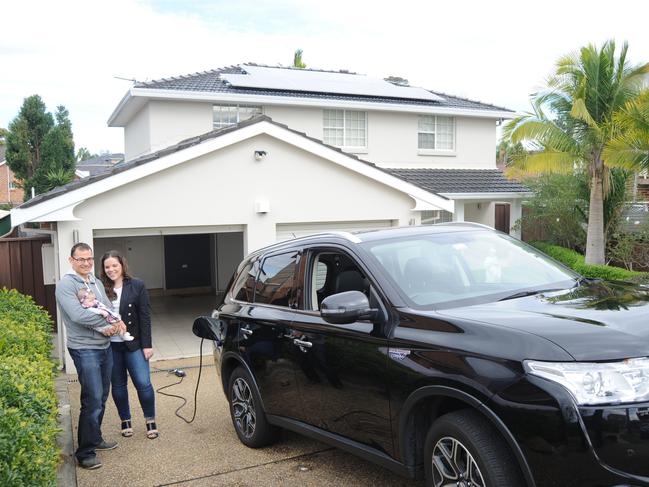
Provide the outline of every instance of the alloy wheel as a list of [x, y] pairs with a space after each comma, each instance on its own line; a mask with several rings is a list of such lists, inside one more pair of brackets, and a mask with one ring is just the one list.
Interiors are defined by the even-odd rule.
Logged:
[[486, 487], [482, 474], [475, 460], [465, 446], [456, 439], [451, 437], [443, 437], [437, 441], [433, 449], [432, 460], [433, 487]]
[[232, 387], [232, 410], [236, 425], [245, 438], [251, 438], [255, 431], [256, 423], [256, 415], [251, 388], [242, 377], [236, 378]]

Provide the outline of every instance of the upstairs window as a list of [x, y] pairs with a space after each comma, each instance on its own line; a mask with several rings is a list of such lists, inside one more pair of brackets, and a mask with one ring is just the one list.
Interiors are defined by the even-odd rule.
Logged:
[[9, 180], [9, 186], [8, 184], [9, 190], [15, 190], [17, 189], [17, 185], [16, 185], [15, 181], [11, 180], [10, 182]]
[[262, 114], [262, 110], [260, 106], [236, 105], [213, 105], [213, 127], [217, 129], [230, 126]]
[[338, 110], [324, 109], [323, 132], [323, 141], [327, 144], [339, 147], [351, 149], [367, 149], [367, 113], [362, 111]]
[[455, 119], [452, 117], [429, 115], [420, 115], [418, 122], [418, 149], [426, 151], [428, 150], [451, 151], [455, 150]]

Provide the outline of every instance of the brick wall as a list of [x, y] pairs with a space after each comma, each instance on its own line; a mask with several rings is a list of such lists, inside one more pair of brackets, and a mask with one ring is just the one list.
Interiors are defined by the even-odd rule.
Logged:
[[[22, 203], [24, 194], [22, 189], [18, 188], [12, 171], [11, 171], [6, 163], [0, 165], [0, 204], [5, 204], [9, 203], [15, 205]], [[13, 183], [17, 187], [14, 189], [10, 189], [10, 184]]]

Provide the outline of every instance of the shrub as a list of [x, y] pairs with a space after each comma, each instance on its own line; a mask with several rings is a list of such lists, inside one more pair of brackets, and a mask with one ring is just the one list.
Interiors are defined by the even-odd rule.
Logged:
[[23, 486], [56, 486], [56, 469], [60, 453], [56, 443], [57, 425], [57, 401], [54, 386], [54, 365], [50, 357], [52, 347], [50, 338], [51, 322], [46, 312], [32, 301], [30, 297], [24, 296], [13, 290], [0, 289], [0, 485]]
[[556, 260], [571, 268], [583, 276], [590, 278], [599, 278], [609, 280], [632, 280], [636, 281], [640, 278], [646, 277], [645, 273], [630, 271], [616, 267], [604, 265], [591, 265], [585, 263], [585, 257], [576, 251], [543, 242], [531, 242], [532, 245]]

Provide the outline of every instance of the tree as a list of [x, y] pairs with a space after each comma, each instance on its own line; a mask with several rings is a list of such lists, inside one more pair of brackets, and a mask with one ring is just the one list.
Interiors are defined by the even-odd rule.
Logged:
[[302, 69], [307, 67], [305, 63], [302, 60], [303, 49], [297, 49], [294, 54], [294, 56], [293, 67]]
[[98, 154], [91, 153], [86, 147], [81, 147], [77, 152], [76, 158], [77, 162], [81, 162], [92, 158], [98, 157]]
[[[605, 157], [604, 150], [616, 136], [619, 130], [618, 115], [627, 103], [636, 99], [643, 89], [644, 77], [649, 71], [649, 63], [630, 67], [626, 59], [628, 46], [625, 42], [617, 58], [615, 42], [611, 40], [604, 43], [601, 48], [591, 45], [582, 48], [579, 52], [563, 57], [557, 62], [556, 71], [548, 80], [547, 89], [532, 95], [533, 112], [515, 118], [505, 127], [504, 135], [514, 143], [521, 142], [530, 144], [531, 150], [514, 157], [513, 165], [524, 172], [531, 173], [549, 172], [571, 174], [577, 169], [585, 170], [590, 180], [586, 247], [586, 264], [602, 264], [605, 260], [605, 247], [603, 201], [610, 187], [610, 168], [617, 166], [628, 167], [630, 163], [621, 164]], [[551, 113], [549, 117], [545, 112], [546, 108]]]
[[37, 193], [45, 192], [60, 184], [63, 180], [59, 177], [53, 178], [47, 174], [67, 174], [69, 178], [66, 182], [72, 179], [75, 165], [74, 145], [71, 124], [68, 111], [62, 106], [57, 107], [55, 117], [47, 111], [44, 103], [38, 94], [25, 99], [23, 104], [16, 118], [10, 123], [6, 139], [6, 156], [7, 162], [25, 192], [25, 200], [29, 199], [32, 186]]
[[604, 150], [604, 157], [613, 163], [623, 166], [625, 165], [631, 169], [642, 169], [649, 170], [649, 90], [644, 90], [636, 99], [629, 101], [621, 111], [615, 115], [619, 126], [619, 130], [616, 136]]

